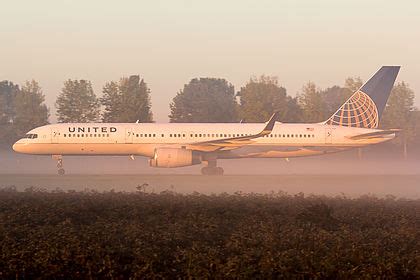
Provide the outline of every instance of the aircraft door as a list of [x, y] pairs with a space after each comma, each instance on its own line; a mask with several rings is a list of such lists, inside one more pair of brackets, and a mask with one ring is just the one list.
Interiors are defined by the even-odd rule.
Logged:
[[127, 144], [131, 144], [133, 143], [133, 139], [134, 135], [133, 130], [130, 128], [126, 128], [125, 133], [125, 143]]
[[333, 137], [333, 133], [332, 128], [326, 128], [325, 131], [325, 144], [332, 144]]
[[53, 128], [51, 130], [51, 144], [52, 142], [54, 144], [59, 143], [59, 139], [60, 133], [58, 130], [59, 129]]

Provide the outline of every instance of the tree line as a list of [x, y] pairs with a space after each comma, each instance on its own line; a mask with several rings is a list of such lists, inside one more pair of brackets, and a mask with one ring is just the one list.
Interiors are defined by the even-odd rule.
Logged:
[[[324, 121], [336, 111], [364, 82], [358, 77], [348, 77], [342, 86], [335, 85], [321, 90], [314, 82], [306, 82], [295, 98], [290, 96], [285, 87], [281, 86], [276, 77], [262, 75], [258, 77], [252, 77], [236, 93], [233, 85], [224, 78], [195, 78], [178, 91], [170, 104], [169, 120], [174, 123], [197, 122], [266, 122], [274, 111], [281, 112], [279, 122], [317, 122]], [[102, 87], [102, 94], [99, 98], [94, 91], [90, 80], [66, 80], [55, 102], [56, 114], [58, 122], [144, 122], [153, 122], [151, 99], [151, 90], [145, 81], [138, 74], [108, 82]], [[31, 129], [48, 123], [50, 114], [45, 102], [45, 97], [39, 84], [34, 79], [20, 86], [10, 81], [0, 81], [0, 138], [3, 143], [12, 142]], [[414, 92], [406, 82], [399, 82], [394, 86], [380, 124], [384, 128], [403, 128], [402, 137], [397, 138], [396, 144], [405, 146], [419, 138], [420, 132], [420, 119], [418, 111], [414, 106]]]

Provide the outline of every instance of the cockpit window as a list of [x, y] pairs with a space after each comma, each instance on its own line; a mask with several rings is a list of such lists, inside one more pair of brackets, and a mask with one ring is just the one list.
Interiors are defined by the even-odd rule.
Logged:
[[30, 139], [34, 139], [38, 138], [38, 134], [26, 134], [24, 138]]

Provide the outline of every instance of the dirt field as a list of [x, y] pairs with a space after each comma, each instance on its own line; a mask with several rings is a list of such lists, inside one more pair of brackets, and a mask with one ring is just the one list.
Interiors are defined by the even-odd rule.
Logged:
[[99, 191], [108, 191], [112, 189], [119, 191], [137, 191], [136, 186], [144, 185], [147, 192], [159, 192], [169, 190], [181, 193], [188, 193], [197, 192], [206, 194], [217, 193], [252, 192], [256, 193], [285, 192], [292, 194], [302, 192], [306, 194], [329, 195], [344, 195], [352, 197], [356, 197], [369, 194], [381, 197], [388, 195], [405, 198], [414, 199], [420, 198], [420, 175], [247, 175], [206, 176], [196, 175], [66, 175], [62, 177], [57, 175], [34, 175], [4, 174], [0, 177], [0, 187], [16, 186], [20, 191], [30, 187], [44, 188], [51, 190], [58, 188], [65, 190], [76, 190], [93, 189]]

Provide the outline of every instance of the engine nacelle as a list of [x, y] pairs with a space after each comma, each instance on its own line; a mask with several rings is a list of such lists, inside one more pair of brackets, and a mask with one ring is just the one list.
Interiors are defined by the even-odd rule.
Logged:
[[189, 166], [193, 165], [200, 164], [202, 160], [201, 159], [200, 153], [191, 150], [179, 148], [159, 148], [154, 151], [154, 157], [149, 160], [150, 166], [155, 167], [169, 168]]

